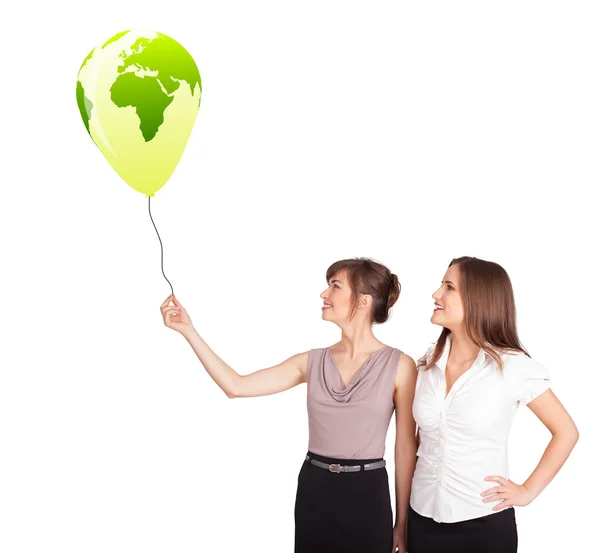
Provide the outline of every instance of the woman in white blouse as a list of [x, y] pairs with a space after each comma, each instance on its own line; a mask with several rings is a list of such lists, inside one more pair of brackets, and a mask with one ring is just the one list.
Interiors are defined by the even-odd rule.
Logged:
[[[497, 552], [508, 553], [517, 551], [517, 532], [514, 507], [527, 505], [535, 499], [559, 471], [578, 439], [578, 431], [570, 416], [550, 388], [551, 380], [545, 367], [531, 358], [520, 342], [516, 330], [516, 313], [511, 282], [505, 271], [499, 264], [463, 256], [452, 261], [438, 290], [433, 295], [436, 307], [430, 321], [444, 328], [438, 340], [419, 362], [413, 412], [418, 428], [418, 459], [412, 483], [407, 529], [407, 553]], [[511, 424], [519, 404], [527, 405], [552, 434], [552, 438], [536, 468], [525, 482], [519, 484], [508, 479], [507, 443]]]

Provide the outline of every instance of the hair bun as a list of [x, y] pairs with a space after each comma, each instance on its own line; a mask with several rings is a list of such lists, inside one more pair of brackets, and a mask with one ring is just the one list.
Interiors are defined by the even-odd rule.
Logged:
[[400, 285], [399, 280], [397, 275], [391, 272], [392, 283], [389, 290], [387, 304], [386, 309], [389, 310], [396, 302], [400, 294]]

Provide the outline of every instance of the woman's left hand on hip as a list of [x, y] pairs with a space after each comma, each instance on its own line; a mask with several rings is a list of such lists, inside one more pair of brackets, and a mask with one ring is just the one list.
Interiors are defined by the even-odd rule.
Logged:
[[501, 476], [488, 476], [483, 480], [496, 482], [500, 485], [489, 489], [480, 494], [484, 497], [483, 502], [500, 501], [498, 505], [494, 506], [492, 510], [495, 511], [511, 506], [524, 506], [529, 504], [534, 498], [533, 494], [524, 486], [515, 483], [508, 479]]

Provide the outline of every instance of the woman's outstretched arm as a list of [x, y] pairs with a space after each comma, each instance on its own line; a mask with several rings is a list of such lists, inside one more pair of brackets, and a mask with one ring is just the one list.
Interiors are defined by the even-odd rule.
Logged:
[[[284, 391], [306, 381], [306, 373], [308, 357], [308, 352], [297, 354], [275, 366], [253, 372], [247, 375], [240, 375], [217, 355], [206, 343], [196, 330], [186, 310], [174, 296], [169, 296], [161, 306], [161, 311], [165, 325], [181, 334], [189, 343], [209, 375], [226, 394], [230, 398], [252, 397], [268, 395]], [[168, 305], [172, 300], [174, 305]]]

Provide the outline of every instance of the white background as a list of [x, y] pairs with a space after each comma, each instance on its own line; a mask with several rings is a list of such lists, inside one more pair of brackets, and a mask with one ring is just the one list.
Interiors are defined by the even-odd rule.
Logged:
[[[594, 1], [414, 2], [230, 2], [126, 1], [75, 4], [64, 2], [13, 3], [2, 15], [2, 197], [0, 201], [2, 319], [0, 323], [0, 550], [4, 552], [292, 552], [296, 482], [308, 442], [305, 385], [269, 397], [231, 400], [213, 383], [182, 336], [163, 326], [158, 307], [171, 291], [160, 270], [160, 246], [148, 215], [146, 197], [127, 186], [103, 158], [85, 131], [75, 100], [78, 67], [93, 47], [126, 28], [151, 28], [177, 39], [194, 57], [202, 74], [203, 96], [197, 123], [176, 172], [153, 199], [153, 214], [165, 247], [164, 270], [203, 338], [227, 362], [242, 375], [278, 363], [295, 353], [337, 342], [340, 329], [320, 319], [320, 296], [329, 264], [344, 257], [371, 256], [398, 273], [403, 291], [389, 322], [374, 329], [378, 338], [418, 358], [440, 331], [429, 323], [433, 292], [453, 256], [472, 255], [501, 263], [514, 281], [521, 338], [533, 357], [549, 367], [554, 390], [578, 425], [582, 437], [560, 474], [530, 506], [516, 509], [521, 552], [593, 550], [596, 533], [598, 422], [598, 203], [600, 128], [600, 10]], [[511, 479], [522, 483], [535, 467], [551, 435], [526, 407], [519, 409], [510, 442]], [[393, 493], [394, 419], [385, 450]]]

